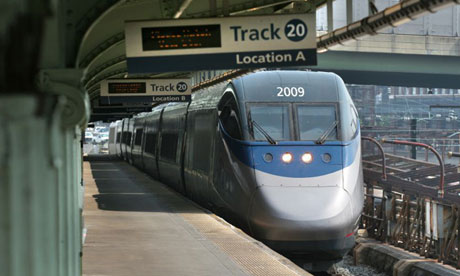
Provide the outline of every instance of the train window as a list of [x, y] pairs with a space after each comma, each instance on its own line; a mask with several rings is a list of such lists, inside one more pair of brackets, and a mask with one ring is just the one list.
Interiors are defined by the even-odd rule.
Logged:
[[[333, 125], [336, 120], [336, 110], [334, 106], [319, 106], [305, 105], [297, 106], [297, 115], [300, 140], [316, 140], [320, 137]], [[328, 136], [326, 140], [337, 140], [337, 127], [335, 127]]]
[[162, 134], [161, 143], [161, 152], [160, 154], [162, 158], [175, 162], [176, 160], [177, 151], [178, 135], [177, 133], [164, 133]]
[[145, 148], [145, 152], [149, 153], [153, 155], [155, 155], [155, 151], [157, 140], [157, 134], [155, 133], [147, 133], [146, 135]]
[[[253, 125], [255, 123], [272, 138], [275, 140], [290, 140], [290, 128], [289, 124], [290, 120], [289, 105], [269, 105], [255, 104], [250, 106], [250, 120], [253, 120], [248, 125]], [[257, 127], [253, 127], [251, 128], [253, 139], [255, 140], [262, 141], [266, 141], [265, 137], [261, 130]]]
[[351, 111], [352, 109], [351, 127], [351, 133], [353, 134], [353, 138], [356, 135], [358, 127], [358, 115], [356, 109], [353, 105], [350, 105]]
[[[225, 105], [220, 112], [219, 118], [226, 132], [233, 138], [241, 140], [242, 139], [242, 135], [239, 120], [238, 113], [236, 109], [236, 102], [233, 106], [230, 102], [230, 104]], [[234, 102], [234, 98], [233, 101], [231, 102]]]
[[123, 143], [127, 145], [130, 145], [131, 143], [132, 133], [127, 131], [125, 133], [124, 131], [122, 138], [123, 136]]
[[121, 136], [121, 132], [117, 132], [116, 139], [116, 143], [120, 143]]
[[136, 129], [135, 138], [134, 144], [137, 145], [141, 145], [143, 132], [143, 129], [139, 128], [141, 129]]

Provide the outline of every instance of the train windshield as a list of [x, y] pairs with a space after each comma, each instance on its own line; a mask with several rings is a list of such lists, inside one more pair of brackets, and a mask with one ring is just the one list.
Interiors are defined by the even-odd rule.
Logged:
[[297, 104], [293, 103], [279, 104], [271, 104], [253, 103], [248, 105], [249, 109], [248, 117], [250, 129], [251, 139], [258, 141], [267, 141], [271, 143], [274, 141], [298, 140], [305, 141], [314, 141], [319, 144], [321, 144], [328, 140], [338, 140], [336, 104]]
[[297, 108], [298, 131], [300, 140], [311, 140], [316, 141], [323, 135], [329, 131], [328, 135], [323, 138], [326, 140], [337, 140], [337, 127], [335, 123], [337, 122], [335, 106], [322, 106], [302, 105], [298, 105]]
[[266, 141], [267, 139], [263, 132], [265, 131], [272, 139], [276, 141], [285, 140], [290, 140], [290, 129], [289, 124], [290, 120], [289, 107], [287, 104], [276, 105], [260, 104], [255, 104], [250, 106], [250, 120], [259, 126], [251, 128], [252, 134], [254, 140], [262, 141]]

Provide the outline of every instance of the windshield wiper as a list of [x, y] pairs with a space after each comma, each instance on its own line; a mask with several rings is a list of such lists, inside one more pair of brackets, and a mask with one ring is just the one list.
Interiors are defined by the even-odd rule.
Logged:
[[256, 122], [254, 120], [250, 119], [251, 124], [257, 128], [263, 135], [270, 144], [275, 145], [277, 144], [277, 142]]
[[334, 121], [328, 129], [314, 142], [317, 144], [323, 144], [326, 140], [327, 138], [335, 127], [337, 126], [338, 122], [339, 121]]

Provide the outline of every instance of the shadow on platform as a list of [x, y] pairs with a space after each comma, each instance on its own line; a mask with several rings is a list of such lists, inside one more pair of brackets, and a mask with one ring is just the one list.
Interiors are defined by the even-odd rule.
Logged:
[[197, 206], [184, 197], [163, 184], [154, 180], [136, 168], [123, 161], [107, 159], [102, 159], [90, 160], [90, 165], [94, 182], [98, 190], [98, 194], [93, 195], [99, 209], [103, 210], [114, 211], [141, 212], [198, 213], [203, 211], [197, 209]]

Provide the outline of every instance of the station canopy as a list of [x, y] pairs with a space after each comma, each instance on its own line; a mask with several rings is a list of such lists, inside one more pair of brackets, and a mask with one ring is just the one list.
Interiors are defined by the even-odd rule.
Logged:
[[[312, 12], [318, 7], [325, 4], [327, 0], [305, 1], [263, 0], [255, 1], [233, 0], [214, 1], [206, 0], [131, 0], [127, 1], [99, 1], [78, 23], [87, 25], [81, 37], [76, 56], [76, 67], [84, 70], [83, 85], [89, 95], [93, 104], [99, 101], [101, 82], [106, 79], [113, 78], [117, 79], [124, 78], [186, 78], [191, 76], [190, 71], [161, 72], [144, 74], [140, 73], [130, 74], [127, 67], [127, 58], [125, 40], [125, 22], [134, 21], [198, 18], [207, 18], [241, 16], [255, 16], [275, 14], [304, 13]], [[93, 1], [83, 1], [89, 5], [95, 5]]]

